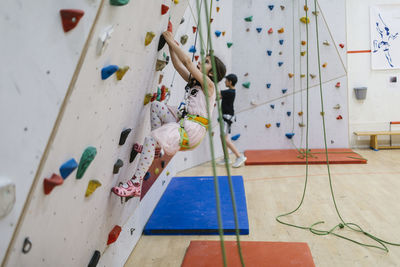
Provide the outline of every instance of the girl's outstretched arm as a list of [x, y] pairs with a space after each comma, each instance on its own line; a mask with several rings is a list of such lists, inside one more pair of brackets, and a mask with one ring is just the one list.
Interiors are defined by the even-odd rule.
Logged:
[[189, 82], [189, 78], [190, 74], [183, 64], [179, 59], [171, 47], [169, 47], [170, 54], [173, 65], [176, 70], [180, 75], [186, 82]]
[[[196, 66], [191, 60], [189, 56], [176, 44], [174, 39], [173, 38], [172, 33], [171, 33], [167, 31], [163, 33], [165, 39], [168, 44], [171, 51], [173, 51], [179, 60], [191, 75], [193, 78], [200, 82], [201, 85], [204, 91], [205, 85], [203, 81], [203, 74]], [[208, 91], [208, 95], [210, 96], [214, 94], [214, 85], [211, 79], [207, 76], [206, 75], [206, 79]]]

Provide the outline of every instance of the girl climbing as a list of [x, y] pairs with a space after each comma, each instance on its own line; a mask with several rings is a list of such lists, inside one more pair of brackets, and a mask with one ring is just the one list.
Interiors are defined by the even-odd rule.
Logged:
[[[126, 197], [133, 197], [141, 195], [141, 188], [143, 179], [146, 173], [153, 161], [156, 148], [160, 148], [168, 155], [174, 155], [179, 151], [191, 150], [200, 144], [207, 131], [209, 123], [207, 119], [206, 92], [208, 95], [210, 110], [210, 114], [213, 110], [215, 102], [215, 87], [213, 81], [213, 76], [211, 60], [210, 56], [205, 57], [204, 69], [199, 61], [197, 65], [191, 61], [190, 57], [179, 47], [178, 43], [174, 40], [171, 32], [165, 31], [163, 35], [169, 47], [171, 59], [176, 70], [181, 76], [188, 83], [186, 87], [185, 100], [183, 107], [179, 110], [175, 107], [171, 107], [159, 102], [152, 102], [150, 115], [151, 117], [151, 134], [145, 138], [137, 169], [133, 177], [126, 183], [120, 186], [112, 188], [112, 192], [119, 196]], [[222, 80], [226, 73], [226, 67], [219, 58], [215, 57], [217, 78], [218, 82]], [[207, 76], [203, 82], [203, 72]]]

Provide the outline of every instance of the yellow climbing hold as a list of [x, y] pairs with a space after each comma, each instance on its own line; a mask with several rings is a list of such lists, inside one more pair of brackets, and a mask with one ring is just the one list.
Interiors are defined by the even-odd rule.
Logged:
[[126, 67], [120, 68], [118, 69], [116, 73], [117, 79], [118, 80], [122, 80], [122, 79], [125, 74], [129, 69], [129, 66], [124, 66]]
[[98, 180], [90, 180], [88, 184], [87, 191], [86, 189], [85, 197], [89, 197], [92, 193], [94, 193], [95, 190], [102, 185]]
[[309, 9], [307, 5], [304, 5], [304, 11], [308, 11]]
[[167, 174], [168, 177], [170, 174], [170, 172], [168, 170], [166, 174]]
[[301, 74], [300, 76], [301, 78], [305, 78], [307, 76], [305, 74]]
[[307, 17], [304, 17], [300, 18], [300, 21], [305, 24], [309, 24], [310, 23], [310, 19]]
[[155, 174], [158, 175], [159, 173], [159, 168], [156, 168], [155, 170]]
[[149, 93], [145, 95], [144, 101], [144, 105], [146, 105], [150, 102], [153, 95]]
[[152, 41], [155, 36], [155, 33], [153, 32], [148, 32], [146, 33], [145, 42], [145, 46], [149, 45]]
[[179, 0], [174, 0], [174, 4], [178, 4], [179, 2]]
[[306, 51], [301, 51], [300, 55], [301, 53], [301, 56], [305, 56], [306, 55]]

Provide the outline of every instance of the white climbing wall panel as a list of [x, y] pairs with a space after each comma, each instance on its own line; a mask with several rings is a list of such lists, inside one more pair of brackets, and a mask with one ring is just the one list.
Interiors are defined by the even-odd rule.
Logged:
[[[18, 1], [2, 0], [0, 4], [0, 57], [4, 65], [0, 70], [0, 123], [1, 127], [0, 152], [0, 180], [10, 180], [16, 187], [16, 202], [10, 213], [5, 217], [0, 219], [0, 262], [2, 262], [31, 186], [54, 124], [61, 106], [98, 9], [100, 1], [59, 0], [55, 1], [50, 0], [36, 1]], [[59, 9], [83, 9], [86, 12], [75, 29], [67, 33], [63, 33]], [[16, 252], [20, 253], [22, 244], [18, 244]]]
[[[306, 27], [304, 23], [300, 22], [300, 18], [305, 16], [304, 3], [297, 1], [281, 1], [277, 0], [265, 2], [248, 0], [234, 2], [233, 11], [233, 27], [235, 31], [233, 38], [233, 70], [238, 76], [237, 92], [235, 107], [238, 119], [233, 129], [233, 134], [241, 133], [241, 137], [237, 142], [239, 150], [252, 149], [289, 149], [305, 147], [306, 127], [300, 127], [299, 123], [306, 124], [306, 78], [301, 78], [301, 74], [306, 74], [306, 55], [301, 57], [301, 52], [306, 50], [306, 46], [301, 45], [301, 41], [306, 39]], [[345, 0], [332, 2], [327, 0], [320, 0], [317, 8], [319, 13], [318, 18], [321, 65], [327, 63], [325, 68], [321, 66], [321, 72], [328, 148], [348, 148], [347, 74], [346, 65], [346, 45], [343, 49], [339, 44], [345, 44], [346, 33]], [[324, 147], [319, 80], [316, 35], [316, 16], [311, 13], [314, 9], [314, 1], [309, 1], [309, 73], [316, 76], [309, 79], [310, 88], [309, 93], [310, 105], [309, 110], [310, 148], [320, 148]], [[284, 134], [295, 133], [293, 139], [289, 140]], [[247, 22], [243, 19], [250, 16], [254, 16], [251, 22]], [[250, 89], [245, 88], [242, 84], [250, 81]], [[285, 29], [283, 33], [277, 32], [281, 28]], [[289, 73], [294, 73], [293, 79], [289, 77]], [[269, 57], [267, 50], [273, 51]], [[259, 34], [256, 28], [262, 28]], [[335, 86], [340, 81], [340, 88]], [[339, 104], [341, 109], [334, 109]], [[269, 34], [268, 30], [272, 29], [273, 33]], [[301, 117], [298, 112], [304, 113]], [[269, 6], [273, 6], [272, 11]]]

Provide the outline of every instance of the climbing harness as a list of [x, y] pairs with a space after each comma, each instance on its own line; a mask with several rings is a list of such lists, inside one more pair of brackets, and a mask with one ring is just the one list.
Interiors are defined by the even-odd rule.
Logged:
[[186, 116], [180, 120], [180, 126], [179, 130], [180, 136], [180, 151], [184, 151], [189, 149], [193, 149], [197, 147], [200, 144], [202, 140], [201, 140], [196, 144], [192, 146], [191, 144], [190, 146], [189, 138], [187, 132], [184, 128], [184, 124], [185, 118], [189, 121], [192, 121], [197, 123], [202, 126], [207, 130], [208, 130], [208, 119], [197, 115], [186, 114]]

